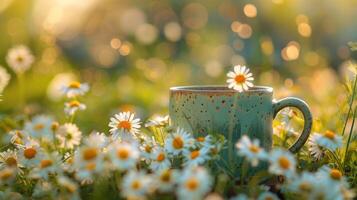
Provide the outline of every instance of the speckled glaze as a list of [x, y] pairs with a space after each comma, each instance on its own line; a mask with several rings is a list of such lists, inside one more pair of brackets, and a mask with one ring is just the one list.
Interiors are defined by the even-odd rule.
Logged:
[[241, 136], [245, 134], [251, 138], [255, 138], [259, 139], [262, 146], [269, 151], [272, 147], [272, 120], [279, 111], [285, 107], [295, 107], [301, 110], [305, 119], [304, 130], [300, 137], [290, 149], [292, 152], [296, 152], [301, 148], [308, 138], [312, 124], [312, 118], [308, 107], [305, 102], [299, 99], [291, 97], [286, 98], [279, 101], [272, 101], [273, 89], [269, 87], [256, 86], [245, 92], [239, 93], [224, 86], [183, 86], [170, 88], [170, 98], [169, 113], [174, 126], [179, 126], [192, 133], [195, 137], [204, 136], [208, 134], [223, 134], [228, 142], [228, 148], [223, 151], [221, 155], [225, 162], [239, 174], [239, 170], [242, 160], [236, 156], [236, 151], [234, 146]]

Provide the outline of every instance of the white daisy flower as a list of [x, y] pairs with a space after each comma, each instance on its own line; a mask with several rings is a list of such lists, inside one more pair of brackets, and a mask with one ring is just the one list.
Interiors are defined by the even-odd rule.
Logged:
[[293, 192], [298, 193], [307, 193], [311, 192], [314, 188], [316, 184], [320, 184], [318, 183], [318, 179], [315, 176], [315, 175], [309, 172], [303, 172], [302, 174], [294, 178], [291, 183], [288, 184], [287, 189]]
[[39, 165], [32, 170], [30, 174], [30, 177], [36, 179], [41, 179], [48, 180], [50, 174], [57, 175], [61, 173], [62, 173], [62, 169], [60, 167], [61, 162], [61, 158], [59, 154], [56, 152], [52, 152], [54, 153], [46, 153], [41, 157]]
[[136, 164], [139, 160], [140, 153], [137, 146], [135, 144], [126, 142], [125, 142], [116, 141], [111, 144], [110, 145], [108, 149], [108, 154], [111, 160], [113, 167], [122, 170], [128, 170], [132, 168], [135, 168]]
[[151, 160], [152, 154], [154, 149], [157, 145], [156, 140], [155, 142], [154, 138], [145, 135], [141, 135], [140, 139], [142, 139], [141, 143], [139, 148], [141, 153], [141, 158], [147, 162], [148, 164]]
[[[114, 140], [120, 138], [125, 140], [128, 139], [130, 140], [132, 138], [132, 134], [134, 136], [139, 133], [139, 130], [141, 126], [141, 123], [139, 118], [134, 118], [136, 114], [129, 112], [122, 112], [118, 114], [113, 115], [115, 116], [110, 119], [109, 127], [111, 127], [110, 132], [113, 136]], [[129, 135], [129, 138], [125, 138], [128, 137]]]
[[55, 198], [58, 194], [55, 190], [54, 186], [51, 182], [42, 180], [40, 180], [39, 182], [38, 180], [33, 190], [32, 196], [36, 199], [40, 198], [44, 198], [45, 197], [51, 199]]
[[320, 160], [325, 154], [325, 149], [318, 144], [317, 141], [319, 139], [319, 135], [316, 133], [315, 133], [311, 135], [308, 142], [308, 147], [311, 154], [315, 160]]
[[75, 124], [67, 123], [65, 124], [60, 126], [57, 131], [56, 134], [56, 136], [59, 141], [60, 147], [65, 148], [72, 149], [80, 144], [81, 136], [82, 138], [82, 133]]
[[199, 148], [210, 148], [216, 145], [214, 145], [213, 137], [210, 135], [208, 135], [204, 137], [202, 136], [200, 136], [195, 138], [196, 146]]
[[323, 134], [317, 134], [313, 135], [315, 141], [319, 146], [323, 147], [332, 151], [334, 151], [342, 146], [342, 136], [338, 135], [337, 135], [333, 132], [328, 130]]
[[262, 193], [258, 196], [257, 200], [279, 200], [278, 196], [273, 193], [269, 192], [264, 192]]
[[148, 175], [147, 175], [142, 171], [137, 171], [131, 170], [133, 171], [129, 171], [129, 173], [124, 176], [121, 187], [121, 193], [125, 198], [130, 199], [144, 199], [147, 194], [151, 192], [151, 183], [152, 181]]
[[348, 184], [345, 178], [340, 170], [332, 168], [329, 168], [328, 166], [324, 166], [320, 168], [317, 173], [317, 177], [321, 178], [319, 179], [323, 179], [327, 182], [336, 183], [346, 186], [348, 185]]
[[153, 150], [153, 152], [151, 158], [150, 168], [154, 171], [169, 169], [171, 166], [171, 162], [167, 154], [163, 148], [158, 147]]
[[202, 149], [191, 150], [193, 151], [187, 150], [185, 150], [183, 154], [184, 156], [185, 163], [184, 164], [185, 166], [189, 166], [191, 167], [201, 165], [205, 163], [209, 158], [208, 153], [209, 153], [209, 149], [207, 148], [200, 148]]
[[[77, 183], [68, 178], [64, 176], [59, 176], [57, 179], [57, 181], [60, 187], [64, 189], [64, 195], [62, 192], [61, 196], [65, 198], [64, 199], [76, 200], [80, 200], [80, 197], [78, 191], [78, 187], [79, 187]], [[66, 198], [67, 197], [69, 198]]]
[[11, 167], [19, 169], [21, 167], [22, 167], [19, 162], [16, 150], [7, 149], [7, 150], [0, 153], [0, 168], [9, 167]]
[[327, 200], [341, 200], [345, 199], [343, 195], [343, 191], [341, 190], [344, 188], [334, 182], [332, 182], [327, 179], [322, 177], [320, 178], [316, 177], [315, 175], [315, 178], [317, 178], [317, 182], [314, 186], [312, 191], [310, 191], [307, 195], [307, 199], [310, 200], [322, 199]]
[[94, 175], [99, 173], [103, 174], [104, 164], [104, 155], [100, 148], [99, 148], [95, 146], [82, 146], [75, 152], [73, 165], [76, 170], [76, 172], [75, 177], [79, 180], [89, 182], [87, 181], [92, 182]]
[[23, 145], [27, 140], [28, 142], [29, 137], [27, 133], [25, 131], [19, 130], [13, 130], [9, 132], [9, 134], [11, 137], [10, 142], [15, 145], [17, 146], [18, 145]]
[[227, 78], [228, 76], [227, 83], [229, 84], [228, 87], [238, 91], [238, 92], [242, 92], [248, 90], [249, 88], [254, 86], [252, 82], [250, 82], [254, 80], [252, 73], [248, 72], [251, 70], [245, 66], [236, 65], [235, 67], [234, 65], [234, 71], [231, 71], [227, 73]]
[[71, 100], [73, 101], [67, 102], [66, 101], [65, 106], [64, 111], [66, 115], [70, 116], [74, 115], [77, 111], [81, 110], [85, 110], [86, 109], [86, 105], [76, 100]]
[[188, 167], [183, 172], [180, 178], [179, 179], [179, 186], [177, 192], [178, 199], [183, 200], [191, 199], [192, 200], [196, 200], [203, 199], [203, 196], [210, 190], [212, 183], [212, 179], [206, 169], [202, 167], [196, 167], [192, 168]]
[[168, 125], [169, 121], [169, 117], [168, 115], [164, 116], [156, 115], [157, 116], [153, 116], [146, 124], [145, 122], [145, 127], [163, 127], [167, 125]]
[[17, 173], [17, 172], [16, 168], [10, 167], [6, 167], [2, 169], [0, 169], [0, 186], [5, 185], [11, 185], [15, 180]]
[[109, 138], [103, 133], [97, 132], [93, 132], [90, 134], [85, 138], [83, 143], [86, 145], [91, 146], [95, 146], [99, 148], [103, 148], [107, 147], [110, 142]]
[[82, 96], [89, 91], [89, 85], [86, 83], [81, 83], [77, 81], [71, 81], [67, 86], [63, 86], [61, 90], [68, 98], [74, 98], [78, 96]]
[[0, 66], [0, 93], [2, 93], [5, 88], [8, 84], [10, 80], [11, 76], [10, 75], [5, 68], [4, 68]]
[[22, 73], [28, 70], [33, 62], [34, 60], [34, 58], [32, 54], [28, 48], [26, 46], [22, 45], [18, 45], [10, 49], [7, 54], [6, 59], [7, 62], [9, 66], [14, 72], [18, 73]]
[[54, 140], [54, 134], [52, 130], [52, 127], [53, 119], [50, 117], [42, 115], [41, 115], [33, 118], [31, 122], [26, 122], [24, 130], [32, 137], [37, 139], [41, 141], [43, 140], [47, 142], [53, 142]]
[[252, 165], [253, 166], [257, 166], [259, 162], [259, 160], [266, 160], [267, 158], [267, 154], [259, 145], [259, 140], [255, 139], [252, 142], [249, 137], [245, 135], [243, 135], [236, 145], [238, 152], [239, 155], [245, 157]]
[[158, 191], [163, 192], [168, 192], [173, 190], [175, 185], [177, 184], [177, 180], [179, 179], [180, 174], [177, 170], [173, 169], [164, 169], [166, 170], [161, 170], [155, 171], [154, 177], [154, 181]]
[[190, 134], [186, 132], [183, 129], [179, 128], [178, 127], [176, 132], [169, 135], [166, 139], [165, 144], [165, 148], [168, 153], [172, 153], [173, 155], [177, 155], [181, 153], [185, 150], [191, 147], [193, 147], [194, 143], [194, 139], [191, 134]]
[[42, 157], [42, 151], [40, 147], [39, 143], [33, 140], [28, 140], [24, 145], [20, 146], [19, 147], [18, 156], [18, 160], [19, 160], [21, 165], [25, 167], [33, 167], [38, 166]]
[[269, 168], [269, 172], [271, 172], [273, 174], [279, 175], [283, 175], [287, 177], [290, 177], [295, 174], [295, 172], [296, 162], [294, 157], [290, 152], [279, 149], [274, 149], [271, 153], [270, 151], [269, 160], [270, 164]]
[[75, 155], [77, 151], [76, 151], [73, 153], [67, 152], [65, 153], [63, 161], [61, 165], [63, 170], [67, 172], [72, 173], [75, 171], [74, 162], [74, 155]]

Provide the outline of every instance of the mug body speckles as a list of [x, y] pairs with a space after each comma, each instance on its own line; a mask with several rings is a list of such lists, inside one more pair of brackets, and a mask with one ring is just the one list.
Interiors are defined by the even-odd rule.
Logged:
[[[252, 139], [257, 138], [266, 150], [270, 150], [272, 146], [272, 121], [277, 111], [285, 106], [280, 101], [276, 107], [272, 99], [273, 93], [273, 89], [269, 87], [258, 86], [254, 87], [249, 90], [242, 93], [229, 89], [225, 86], [183, 86], [181, 87], [174, 87], [170, 89], [170, 98], [169, 113], [173, 126], [180, 127], [192, 133], [195, 137], [204, 136], [208, 134], [221, 134], [227, 139], [227, 148], [221, 152], [222, 158], [231, 169], [235, 169], [235, 174], [239, 174], [239, 167], [243, 159], [238, 158], [235, 146], [236, 143], [242, 135], [247, 135]], [[297, 105], [292, 105], [291, 102], [288, 106], [300, 107]], [[304, 105], [304, 102], [297, 100]]]

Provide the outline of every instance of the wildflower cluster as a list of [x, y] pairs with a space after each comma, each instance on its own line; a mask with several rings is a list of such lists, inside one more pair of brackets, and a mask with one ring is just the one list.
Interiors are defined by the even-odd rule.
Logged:
[[[0, 188], [6, 188], [1, 192], [0, 197], [12, 198], [14, 195], [27, 197], [54, 199], [58, 196], [68, 199], [81, 199], [81, 188], [88, 186], [94, 186], [99, 179], [106, 179], [120, 189], [119, 196], [131, 199], [143, 199], [156, 193], [170, 194], [174, 192], [179, 199], [200, 199], [211, 190], [213, 180], [205, 166], [208, 162], [218, 158], [219, 150], [216, 146], [223, 146], [224, 142], [210, 135], [194, 138], [193, 135], [180, 128], [169, 131], [168, 119], [163, 117], [150, 120], [145, 126], [157, 129], [162, 128], [162, 133], [158, 139], [151, 131], [142, 132], [140, 119], [135, 117], [135, 113], [127, 112], [122, 112], [111, 118], [109, 124], [110, 129], [109, 134], [94, 132], [85, 137], [74, 122], [61, 124], [51, 117], [43, 115], [35, 116], [29, 121], [25, 122], [23, 127], [9, 132], [9, 144], [5, 150], [0, 153]], [[72, 83], [63, 90], [69, 98], [76, 98], [87, 90], [87, 86]], [[163, 139], [163, 144], [157, 141]]]

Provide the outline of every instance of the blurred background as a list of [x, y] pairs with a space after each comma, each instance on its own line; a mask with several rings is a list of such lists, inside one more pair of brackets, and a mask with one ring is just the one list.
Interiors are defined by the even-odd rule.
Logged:
[[0, 114], [21, 113], [17, 107], [19, 103], [17, 78], [7, 65], [5, 59], [8, 49], [18, 44], [28, 45], [35, 57], [35, 62], [25, 76], [26, 114], [48, 113], [57, 116], [60, 120], [64, 119], [63, 108], [65, 100], [58, 88], [72, 80], [90, 83], [91, 91], [81, 100], [88, 106], [87, 110], [78, 114], [77, 121], [84, 126], [84, 130], [108, 130], [107, 126], [110, 116], [114, 113], [125, 110], [135, 111], [141, 117], [145, 119], [155, 113], [168, 114], [168, 91], [171, 86], [198, 84], [225, 84], [227, 72], [236, 64], [247, 65], [253, 72], [256, 85], [269, 85], [275, 88], [275, 99], [291, 95], [303, 98], [311, 105], [315, 118], [328, 123], [326, 128], [335, 127], [338, 119], [337, 114], [345, 110], [346, 91], [342, 83], [353, 73], [346, 70], [356, 56], [356, 52], [351, 52], [347, 42], [357, 41], [357, 0], [243, 0], [239, 1], [227, 0], [199, 0], [195, 1], [183, 0], [149, 0], [145, 1], [133, 0], [0, 0], [0, 65], [6, 68], [12, 76], [9, 86], [5, 89], [0, 106]]

